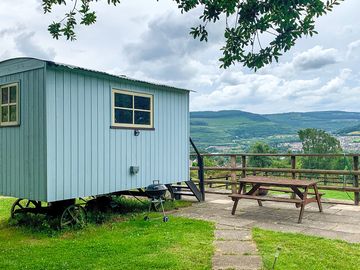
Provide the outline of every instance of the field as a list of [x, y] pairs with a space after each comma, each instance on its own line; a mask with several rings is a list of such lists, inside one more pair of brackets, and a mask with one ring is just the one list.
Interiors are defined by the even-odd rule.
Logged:
[[351, 244], [346, 242], [302, 235], [302, 234], [285, 233], [268, 231], [259, 229], [253, 229], [253, 236], [262, 257], [265, 269], [269, 270], [273, 269], [276, 251], [279, 249], [279, 255], [275, 267], [276, 270], [296, 270], [300, 269], [317, 270], [355, 270], [359, 269], [360, 261], [360, 244]]
[[[214, 225], [208, 222], [175, 217], [171, 217], [167, 224], [158, 219], [145, 222], [141, 213], [133, 214], [115, 215], [109, 220], [100, 225], [91, 224], [81, 230], [61, 232], [49, 229], [44, 223], [33, 227], [12, 225], [8, 223], [10, 207], [14, 199], [0, 198], [0, 269], [144, 269], [211, 269], [211, 259], [213, 252], [213, 237]], [[151, 218], [158, 217], [155, 213]], [[137, 203], [133, 202], [133, 206]]]

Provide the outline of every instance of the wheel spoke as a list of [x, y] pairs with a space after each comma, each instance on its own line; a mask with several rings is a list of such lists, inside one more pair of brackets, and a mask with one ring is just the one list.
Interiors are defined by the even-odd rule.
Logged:
[[73, 226], [77, 225], [82, 226], [86, 223], [85, 218], [85, 213], [81, 206], [73, 205], [71, 206], [69, 206], [64, 212], [61, 218], [61, 227], [64, 227], [72, 225]]
[[62, 227], [63, 226], [66, 226], [72, 223], [72, 220], [69, 221], [63, 222], [61, 222]]
[[76, 217], [75, 216], [74, 220], [76, 223], [77, 224], [81, 223], [80, 222], [80, 220]]
[[75, 214], [73, 218], [77, 218], [81, 215], [80, 210], [81, 209], [77, 209], [77, 212], [76, 210]]
[[70, 212], [70, 208], [68, 211], [72, 219], [75, 219], [75, 217], [72, 212], [71, 210]]

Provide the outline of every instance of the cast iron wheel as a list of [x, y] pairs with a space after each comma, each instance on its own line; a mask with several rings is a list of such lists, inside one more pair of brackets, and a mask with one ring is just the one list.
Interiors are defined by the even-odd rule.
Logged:
[[41, 204], [40, 202], [24, 199], [17, 199], [12, 206], [11, 211], [11, 218], [13, 218], [19, 213], [27, 213], [31, 212], [36, 213], [36, 209], [37, 209], [41, 208]]
[[83, 227], [86, 225], [86, 221], [87, 217], [85, 209], [82, 206], [78, 205], [71, 205], [64, 210], [61, 216], [60, 223], [60, 228], [63, 229], [69, 227]]

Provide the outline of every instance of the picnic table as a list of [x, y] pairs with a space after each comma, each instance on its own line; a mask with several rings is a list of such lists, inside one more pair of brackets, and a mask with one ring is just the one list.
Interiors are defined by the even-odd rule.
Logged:
[[[229, 196], [233, 199], [234, 203], [232, 210], [232, 215], [234, 215], [240, 199], [250, 199], [258, 201], [259, 206], [262, 206], [262, 201], [272, 201], [279, 202], [294, 203], [296, 207], [300, 207], [300, 212], [298, 222], [299, 223], [303, 222], [302, 221], [305, 206], [310, 203], [317, 202], [318, 206], [320, 212], [322, 212], [321, 195], [318, 191], [317, 185], [316, 181], [301, 180], [287, 179], [278, 179], [263, 177], [249, 177], [245, 178], [241, 178], [239, 181], [240, 184], [238, 192]], [[289, 190], [281, 189], [279, 188], [290, 188], [291, 192], [295, 195], [291, 198], [279, 197], [262, 196], [260, 190], [272, 190], [273, 187], [277, 188], [276, 191], [282, 191], [288, 194]], [[247, 185], [251, 185], [251, 189], [247, 193], [245, 190]], [[309, 192], [309, 189], [313, 189], [312, 193]], [[308, 197], [309, 194], [316, 196]]]

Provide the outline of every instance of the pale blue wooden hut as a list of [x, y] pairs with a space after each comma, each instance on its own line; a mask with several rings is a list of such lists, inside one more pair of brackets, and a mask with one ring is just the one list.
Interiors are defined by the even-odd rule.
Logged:
[[137, 80], [130, 78], [32, 58], [17, 58], [0, 62], [0, 88], [1, 96], [0, 129], [0, 195], [10, 196], [45, 202], [53, 202], [88, 196], [93, 196], [144, 187], [158, 180], [163, 183], [171, 183], [189, 180], [189, 90]]

